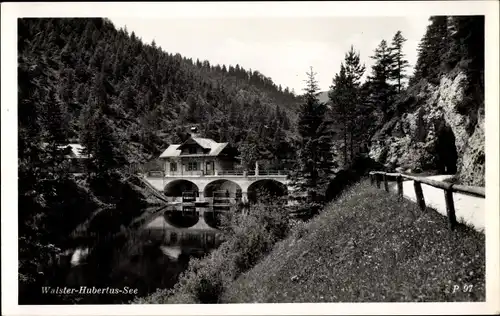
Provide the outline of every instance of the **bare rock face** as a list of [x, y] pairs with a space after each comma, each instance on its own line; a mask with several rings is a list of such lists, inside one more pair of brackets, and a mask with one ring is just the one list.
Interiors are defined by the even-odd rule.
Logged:
[[440, 173], [449, 174], [458, 174], [462, 182], [471, 185], [484, 185], [484, 114], [482, 110], [478, 113], [477, 122], [471, 133], [470, 127], [473, 122], [468, 115], [459, 113], [458, 108], [463, 105], [464, 95], [464, 89], [467, 83], [467, 77], [462, 71], [452, 75], [446, 76], [441, 79], [439, 87], [428, 84], [408, 92], [416, 102], [416, 106], [410, 112], [391, 118], [372, 139], [369, 156], [378, 162], [382, 163], [389, 169], [434, 170]]
[[485, 142], [484, 119], [484, 111], [480, 111], [478, 114], [478, 122], [472, 136], [469, 138], [462, 157], [460, 170], [458, 175], [461, 181], [469, 185], [480, 186], [485, 186], [485, 181], [484, 177], [485, 171], [485, 148], [484, 146]]

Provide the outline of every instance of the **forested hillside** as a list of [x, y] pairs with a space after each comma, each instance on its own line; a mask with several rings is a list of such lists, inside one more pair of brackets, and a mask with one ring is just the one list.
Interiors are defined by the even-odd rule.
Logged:
[[[112, 23], [104, 19], [20, 19], [19, 24], [19, 73], [21, 85], [26, 85], [28, 81], [22, 78], [31, 78], [34, 87], [20, 97], [37, 101], [37, 111], [58, 110], [57, 119], [62, 128], [64, 138], [77, 140], [89, 144], [96, 141], [92, 126], [102, 121], [111, 131], [109, 141], [113, 142], [117, 154], [125, 154], [125, 162], [143, 162], [156, 156], [171, 142], [178, 142], [183, 138], [190, 124], [198, 124], [202, 133], [219, 141], [226, 141], [250, 148], [254, 145], [258, 145], [256, 152], [248, 152], [249, 160], [255, 160], [254, 156], [271, 159], [278, 157], [292, 136], [294, 113], [298, 100], [294, 95], [257, 71], [246, 70], [239, 66], [212, 65], [207, 61], [192, 60], [165, 52], [154, 43], [146, 46], [134, 33], [128, 34], [127, 30], [116, 30]], [[256, 139], [266, 139], [269, 141], [256, 143]], [[50, 128], [42, 125], [42, 130]]]
[[[100, 235], [117, 233], [144, 203], [146, 198], [137, 183], [129, 179], [128, 168], [153, 160], [171, 143], [179, 142], [186, 137], [190, 126], [197, 125], [201, 133], [220, 142], [231, 142], [240, 150], [243, 165], [252, 165], [258, 159], [267, 162], [271, 167], [282, 168], [281, 164], [295, 154], [291, 149], [295, 133], [295, 113], [300, 100], [291, 93], [257, 71], [246, 70], [240, 66], [212, 65], [207, 61], [196, 61], [165, 52], [154, 43], [146, 45], [133, 33], [116, 29], [107, 19], [18, 19], [18, 119], [20, 275], [20, 292], [39, 293], [39, 286], [51, 278], [42, 276], [44, 269], [56, 262], [63, 249], [71, 246], [74, 230], [80, 225], [101, 227], [103, 220], [107, 229], [97, 231]], [[74, 142], [83, 144], [91, 156], [87, 169], [87, 174], [77, 178], [67, 172], [69, 167], [59, 146]], [[109, 208], [104, 212], [98, 211], [101, 207]]]

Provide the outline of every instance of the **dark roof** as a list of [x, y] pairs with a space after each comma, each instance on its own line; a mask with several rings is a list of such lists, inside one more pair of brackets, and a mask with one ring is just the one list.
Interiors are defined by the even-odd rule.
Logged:
[[228, 143], [219, 143], [213, 140], [208, 138], [195, 137], [191, 137], [182, 144], [173, 144], [168, 147], [160, 156], [160, 158], [175, 157], [180, 156], [182, 149], [183, 145], [193, 143], [193, 141], [203, 148], [210, 151], [205, 154], [198, 154], [182, 155], [185, 156], [195, 157], [200, 156], [216, 156], [220, 154], [223, 149], [227, 147]]

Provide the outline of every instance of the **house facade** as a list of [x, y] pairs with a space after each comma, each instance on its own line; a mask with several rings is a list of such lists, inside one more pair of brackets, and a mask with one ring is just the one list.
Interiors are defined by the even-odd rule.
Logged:
[[257, 162], [255, 170], [245, 170], [240, 166], [237, 149], [227, 143], [220, 143], [208, 138], [200, 137], [193, 128], [190, 137], [180, 144], [171, 144], [159, 157], [162, 172], [150, 171], [144, 175], [149, 184], [157, 190], [161, 192], [172, 202], [192, 203], [188, 199], [194, 198], [196, 202], [206, 202], [218, 205], [228, 198], [232, 201], [240, 200], [245, 202], [264, 189], [271, 193], [275, 193], [281, 196], [286, 195], [288, 191], [287, 173], [283, 170], [267, 170], [259, 171]]
[[225, 172], [234, 171], [238, 163], [236, 150], [227, 143], [220, 143], [208, 138], [201, 138], [193, 129], [191, 136], [181, 144], [171, 144], [159, 157], [163, 163], [163, 170], [166, 176], [180, 177], [189, 176], [221, 175]]
[[[80, 174], [86, 172], [86, 161], [93, 156], [85, 153], [85, 147], [80, 144], [76, 143], [70, 143], [63, 145], [58, 145], [57, 148], [64, 156], [65, 160], [69, 163], [69, 172], [75, 174]], [[47, 143], [42, 143], [42, 148], [46, 148], [50, 145]]]
[[86, 160], [91, 156], [85, 153], [85, 148], [80, 144], [69, 144], [65, 146], [61, 146], [60, 148], [65, 150], [66, 152], [65, 158], [70, 162], [70, 172], [75, 174], [79, 174], [84, 173], [86, 169], [85, 166]]

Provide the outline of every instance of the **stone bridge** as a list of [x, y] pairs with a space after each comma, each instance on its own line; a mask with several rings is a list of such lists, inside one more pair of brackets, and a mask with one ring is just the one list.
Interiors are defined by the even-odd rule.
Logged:
[[180, 201], [184, 192], [188, 191], [193, 192], [197, 192], [197, 201], [210, 201], [216, 191], [228, 192], [231, 197], [236, 197], [239, 193], [243, 202], [254, 199], [258, 191], [263, 189], [271, 193], [286, 196], [290, 190], [289, 181], [285, 172], [281, 171], [240, 172], [230, 171], [219, 172], [212, 174], [205, 174], [201, 172], [178, 175], [166, 175], [162, 172], [149, 172], [143, 177], [157, 190], [164, 193], [170, 201]]

